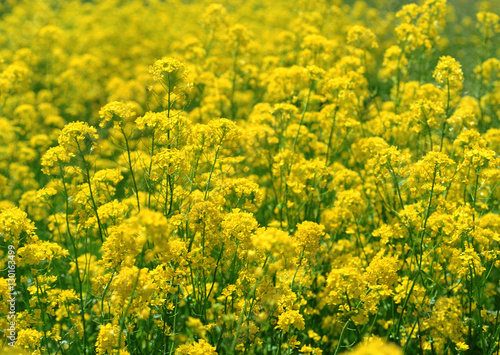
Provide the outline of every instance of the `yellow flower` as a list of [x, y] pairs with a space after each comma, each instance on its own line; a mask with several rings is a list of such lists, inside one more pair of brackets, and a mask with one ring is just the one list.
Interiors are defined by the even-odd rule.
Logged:
[[325, 227], [316, 223], [308, 221], [305, 221], [297, 225], [297, 230], [294, 236], [297, 240], [299, 245], [299, 253], [303, 250], [309, 254], [314, 252], [318, 250], [319, 246], [320, 240], [324, 235], [324, 231]]
[[203, 16], [204, 24], [207, 28], [216, 28], [227, 23], [227, 12], [226, 8], [222, 5], [217, 3], [213, 3], [206, 7], [205, 12]]
[[143, 116], [139, 117], [135, 120], [138, 129], [143, 130], [147, 128], [151, 130], [158, 128], [163, 131], [170, 129], [171, 121], [165, 112], [148, 112]]
[[115, 128], [119, 126], [124, 122], [135, 116], [134, 108], [131, 104], [115, 101], [107, 104], [99, 110], [99, 115], [101, 119], [100, 126], [105, 127], [109, 121], [113, 121]]
[[[58, 138], [58, 144], [69, 152], [75, 152], [84, 151], [88, 145], [99, 138], [97, 132], [95, 128], [90, 126], [87, 122], [76, 121], [67, 124], [62, 130]], [[82, 146], [81, 144], [85, 144]]]
[[347, 43], [354, 45], [361, 49], [378, 48], [378, 44], [376, 40], [375, 34], [370, 30], [362, 26], [355, 25], [348, 31], [347, 36]]
[[229, 38], [231, 46], [237, 48], [241, 50], [247, 47], [249, 43], [252, 36], [251, 32], [244, 26], [240, 24], [235, 24], [229, 28]]
[[49, 263], [54, 259], [69, 256], [69, 252], [56, 243], [45, 241], [37, 241], [37, 242], [29, 244], [25, 246], [18, 249], [19, 266], [29, 265], [33, 266], [37, 266], [40, 262], [45, 261]]
[[500, 18], [497, 14], [489, 12], [482, 11], [482, 12], [477, 13], [477, 19], [480, 24], [479, 28], [483, 34], [487, 38], [491, 38], [494, 33], [500, 32]]
[[188, 317], [186, 324], [187, 327], [195, 334], [203, 339], [206, 339], [206, 331], [205, 327], [199, 318]]
[[36, 228], [33, 222], [27, 218], [27, 214], [16, 207], [11, 208], [0, 211], [0, 234], [5, 242], [13, 243], [17, 247], [24, 236], [28, 242], [35, 241], [38, 239], [34, 232]]
[[152, 299], [152, 295], [156, 291], [157, 287], [154, 283], [148, 269], [139, 269], [135, 266], [124, 266], [120, 271], [113, 279], [111, 285], [112, 291], [111, 300], [112, 310], [115, 315], [121, 315], [130, 303], [129, 312], [140, 319], [147, 319], [150, 315]]
[[500, 60], [497, 58], [490, 58], [485, 61], [481, 64], [474, 68], [474, 73], [478, 77], [483, 79], [485, 84], [489, 84], [495, 81], [500, 75]]
[[57, 146], [47, 150], [41, 159], [42, 172], [47, 175], [59, 175], [61, 172], [61, 167], [70, 162], [71, 158], [75, 156], [74, 154], [67, 151], [61, 146]]
[[16, 346], [23, 347], [21, 348], [30, 349], [28, 348], [34, 349], [40, 346], [42, 337], [42, 333], [36, 330], [37, 329], [28, 328], [26, 329], [20, 329], [17, 335]]
[[149, 67], [149, 71], [153, 76], [154, 81], [160, 81], [164, 82], [167, 87], [168, 91], [172, 91], [182, 83], [186, 82], [188, 77], [188, 72], [185, 64], [177, 59], [169, 57], [162, 57], [164, 58], [155, 61], [153, 65]]
[[[385, 53], [382, 65], [383, 68], [380, 73], [383, 78], [389, 78], [402, 80], [402, 79], [406, 78], [408, 60], [406, 56], [402, 51], [401, 47], [395, 45], [388, 48]], [[399, 73], [400, 77], [397, 76]]]
[[459, 351], [465, 351], [469, 349], [469, 346], [464, 342], [460, 342], [456, 343], [456, 350]]
[[217, 355], [216, 348], [212, 346], [207, 342], [202, 339], [187, 345], [182, 345], [177, 348], [175, 352], [176, 355]]
[[369, 336], [371, 337], [366, 338], [362, 343], [355, 347], [353, 351], [349, 354], [356, 355], [402, 355], [403, 351], [399, 347], [394, 344], [386, 342], [380, 338], [373, 336]]
[[290, 329], [291, 325], [299, 330], [303, 330], [305, 327], [305, 322], [302, 314], [297, 310], [288, 310], [279, 315], [278, 323], [275, 328], [280, 330], [287, 334]]
[[109, 323], [104, 325], [100, 325], [99, 333], [95, 344], [97, 353], [98, 355], [109, 354], [118, 354], [118, 350], [115, 350], [118, 346], [123, 347], [125, 346], [125, 341], [126, 335], [122, 333], [121, 342], [119, 345], [118, 343], [119, 339], [120, 327]]
[[449, 56], [444, 56], [440, 58], [440, 59], [433, 74], [433, 76], [438, 83], [445, 86], [451, 90], [460, 90], [462, 87], [464, 79], [462, 70], [460, 64], [453, 58]]
[[384, 256], [384, 252], [380, 251], [370, 263], [368, 267], [366, 268], [365, 279], [369, 286], [372, 287], [378, 285], [383, 286], [387, 291], [392, 293], [393, 285], [397, 282], [398, 278], [399, 265], [398, 258], [394, 256]]
[[258, 227], [258, 223], [252, 213], [242, 212], [236, 209], [231, 212], [225, 216], [223, 222], [222, 220], [221, 226], [223, 229], [223, 233], [227, 239], [232, 238], [236, 241], [242, 244], [244, 249], [249, 249], [251, 246], [251, 242], [252, 234], [255, 233]]
[[174, 148], [172, 149], [164, 149], [157, 153], [152, 157], [152, 168], [150, 178], [153, 181], [158, 181], [168, 175], [181, 172], [187, 172], [188, 168], [186, 157], [186, 152], [178, 150]]

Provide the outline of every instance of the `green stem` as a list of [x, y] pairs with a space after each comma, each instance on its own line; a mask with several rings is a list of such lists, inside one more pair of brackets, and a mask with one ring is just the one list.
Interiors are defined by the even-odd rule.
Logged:
[[120, 330], [118, 340], [118, 345], [117, 343], [118, 350], [121, 350], [121, 340], [126, 318], [129, 311], [134, 298], [135, 290], [136, 290], [140, 275], [142, 269], [138, 269], [138, 272], [134, 282], [131, 294], [127, 305], [124, 312], [121, 317], [120, 322]]
[[85, 305], [83, 297], [83, 283], [80, 274], [80, 269], [78, 259], [78, 250], [74, 239], [72, 235], [69, 220], [69, 198], [65, 179], [64, 178], [62, 167], [60, 168], [61, 174], [61, 180], [63, 184], [64, 193], [66, 210], [65, 216], [66, 222], [67, 232], [69, 237], [75, 254], [75, 258], [74, 258], [77, 277], [79, 285], [79, 291], [81, 307], [81, 314], [83, 329], [84, 350], [84, 354], [87, 354], [87, 347], [88, 349], [87, 340], [86, 330], [85, 311]]
[[[207, 199], [208, 195], [209, 188], [211, 180], [215, 166], [218, 155], [221, 146], [220, 143], [217, 147], [214, 158], [209, 175], [206, 186], [205, 190], [204, 199], [205, 200]], [[222, 140], [221, 141], [222, 143]]]
[[91, 182], [90, 171], [89, 166], [81, 149], [79, 143], [75, 137], [75, 141], [77, 145], [79, 153], [81, 157], [83, 164], [84, 171], [89, 189], [90, 197], [91, 197], [92, 207], [95, 213], [98, 225], [100, 238], [102, 244], [104, 241], [104, 234], [102, 224], [99, 217], [97, 205], [95, 200]]
[[122, 126], [120, 126], [121, 131], [124, 137], [127, 151], [129, 167], [131, 174], [134, 186], [135, 193], [137, 202], [138, 211], [140, 211], [140, 207], [139, 192], [136, 181], [134, 171], [132, 165], [130, 149], [127, 136]]
[[[234, 338], [231, 345], [230, 349], [229, 354], [234, 354], [235, 349], [237, 344], [238, 337], [241, 331], [241, 326], [243, 322], [244, 315], [249, 301], [252, 297], [252, 295], [255, 296], [255, 292], [262, 278], [262, 276], [258, 279], [257, 278], [256, 282], [251, 290], [247, 295], [246, 299], [239, 316], [237, 326], [235, 332]], [[262, 269], [264, 270], [269, 257], [266, 257]], [[265, 273], [263, 270], [263, 276]]]
[[300, 129], [303, 123], [305, 115], [307, 111], [309, 105], [310, 97], [313, 85], [311, 83], [311, 85], [309, 88], [307, 97], [306, 101], [301, 117], [295, 138], [294, 139], [292, 151], [294, 152], [300, 131]]

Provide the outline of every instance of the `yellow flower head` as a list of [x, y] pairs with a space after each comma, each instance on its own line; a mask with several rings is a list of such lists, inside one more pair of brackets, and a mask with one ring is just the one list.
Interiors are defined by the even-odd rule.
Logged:
[[318, 249], [320, 240], [324, 235], [324, 231], [325, 227], [316, 223], [309, 221], [304, 221], [297, 226], [297, 230], [295, 236], [299, 244], [299, 253], [302, 249], [308, 253], [312, 253]]
[[41, 158], [42, 172], [47, 175], [56, 175], [60, 174], [61, 170], [61, 166], [68, 163], [73, 156], [74, 158], [74, 153], [69, 153], [61, 146], [57, 146], [49, 149]]
[[483, 12], [485, 11], [477, 13], [477, 19], [480, 25], [479, 27], [481, 31], [486, 38], [490, 38], [494, 33], [500, 32], [500, 17], [496, 14], [489, 12]]
[[433, 76], [439, 84], [444, 85], [450, 89], [455, 90], [460, 90], [462, 87], [464, 79], [463, 74], [460, 63], [458, 63], [453, 57], [448, 56], [441, 57], [435, 70]]
[[201, 338], [198, 342], [194, 342], [190, 344], [181, 345], [176, 349], [175, 354], [178, 355], [217, 355], [216, 348], [211, 345]]
[[119, 126], [124, 121], [134, 116], [133, 106], [130, 104], [117, 101], [106, 104], [99, 112], [99, 115], [101, 119], [100, 126], [105, 127], [109, 121], [113, 121], [115, 126]]
[[[63, 129], [58, 138], [58, 142], [60, 146], [61, 146], [69, 152], [74, 151], [76, 146], [77, 147], [76, 151], [83, 150], [86, 145], [91, 143], [99, 138], [97, 132], [95, 128], [90, 126], [87, 122], [75, 121], [67, 124]], [[80, 146], [84, 142], [85, 146]]]
[[[97, 340], [95, 344], [97, 353], [99, 355], [104, 354], [108, 354], [117, 353], [114, 349], [118, 346], [120, 327], [109, 323], [100, 326], [99, 332]], [[125, 347], [125, 340], [126, 336], [122, 334], [120, 347]]]
[[19, 244], [19, 240], [23, 235], [23, 234], [27, 236], [31, 239], [36, 240], [35, 230], [36, 228], [33, 222], [27, 218], [27, 214], [16, 207], [6, 209], [0, 212], [0, 236], [2, 236], [4, 241], [9, 241], [15, 245]]
[[161, 81], [165, 82], [169, 90], [173, 91], [174, 87], [178, 86], [178, 84], [187, 79], [188, 72], [186, 68], [185, 64], [177, 59], [169, 57], [162, 57], [164, 58], [155, 61], [153, 65], [149, 67], [149, 71], [153, 76], [154, 81]]
[[349, 354], [356, 355], [402, 355], [403, 353], [399, 347], [394, 344], [386, 342], [378, 337], [370, 337], [366, 339]]
[[378, 46], [375, 35], [372, 31], [362, 26], [356, 25], [349, 30], [347, 37], [347, 43], [355, 46], [361, 49], [377, 48]]
[[217, 3], [213, 3], [208, 6], [203, 16], [204, 24], [207, 28], [216, 28], [227, 23], [227, 12], [226, 8], [222, 5]]

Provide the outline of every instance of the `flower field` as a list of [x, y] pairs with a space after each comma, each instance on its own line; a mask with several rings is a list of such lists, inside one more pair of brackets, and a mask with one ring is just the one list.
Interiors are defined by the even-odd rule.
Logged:
[[500, 35], [499, 0], [484, 1], [222, 0], [218, 3], [201, 0], [7, 0], [0, 3], [0, 354], [124, 355], [161, 354], [193, 355], [234, 354], [483, 354], [500, 354]]

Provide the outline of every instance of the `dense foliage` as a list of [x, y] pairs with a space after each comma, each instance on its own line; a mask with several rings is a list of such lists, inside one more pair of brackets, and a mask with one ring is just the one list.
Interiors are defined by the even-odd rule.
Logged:
[[499, 16], [493, 12], [498, 1], [464, 1], [428, 0], [403, 5], [396, 1], [285, 0], [159, 1], [100, 0], [96, 1], [23, 0], [0, 3], [0, 309], [1, 347], [9, 354], [333, 354], [494, 354], [500, 352], [500, 189], [500, 103]]

